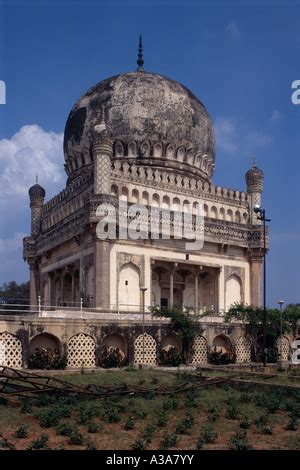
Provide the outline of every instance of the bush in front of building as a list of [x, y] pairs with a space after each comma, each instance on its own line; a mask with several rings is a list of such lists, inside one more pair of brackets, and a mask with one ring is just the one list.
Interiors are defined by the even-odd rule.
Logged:
[[35, 352], [31, 355], [29, 359], [28, 366], [31, 369], [45, 369], [49, 370], [53, 369], [56, 370], [60, 370], [65, 369], [67, 364], [66, 357], [62, 356], [61, 355], [58, 349], [54, 350], [52, 349], [40, 348], [35, 350]]
[[159, 360], [160, 360], [160, 364], [164, 366], [171, 366], [176, 367], [180, 365], [182, 361], [181, 355], [179, 353], [176, 347], [170, 346], [167, 348], [165, 348], [161, 350]]
[[99, 365], [104, 368], [113, 368], [122, 367], [124, 366], [126, 362], [126, 358], [124, 353], [120, 348], [111, 346], [110, 347], [104, 346], [103, 346], [101, 354], [100, 364]]
[[221, 351], [217, 351], [216, 347], [211, 351], [210, 356], [210, 363], [216, 365], [225, 365], [230, 364], [235, 362], [235, 354], [231, 351], [227, 351], [223, 352]]

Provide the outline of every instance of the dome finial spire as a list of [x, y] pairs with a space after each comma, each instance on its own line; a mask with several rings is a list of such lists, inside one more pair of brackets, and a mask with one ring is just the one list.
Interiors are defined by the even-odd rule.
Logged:
[[144, 65], [143, 54], [143, 49], [142, 36], [140, 33], [139, 40], [138, 55], [137, 64], [138, 66], [137, 71], [142, 71], [144, 70], [143, 65]]
[[36, 172], [36, 184], [38, 184], [38, 172]]
[[256, 167], [256, 156], [253, 156], [253, 167]]

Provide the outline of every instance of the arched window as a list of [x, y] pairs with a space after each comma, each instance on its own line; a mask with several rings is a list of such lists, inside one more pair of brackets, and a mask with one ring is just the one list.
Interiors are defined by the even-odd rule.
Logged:
[[227, 312], [231, 306], [236, 303], [241, 303], [242, 301], [242, 285], [241, 280], [238, 276], [234, 275], [233, 275], [231, 276], [230, 276], [226, 283], [225, 294], [225, 304], [226, 302], [225, 308]]
[[131, 263], [127, 263], [121, 267], [119, 278], [119, 293], [118, 297], [119, 305], [120, 310], [133, 311], [140, 310], [140, 273], [139, 269], [135, 265]]

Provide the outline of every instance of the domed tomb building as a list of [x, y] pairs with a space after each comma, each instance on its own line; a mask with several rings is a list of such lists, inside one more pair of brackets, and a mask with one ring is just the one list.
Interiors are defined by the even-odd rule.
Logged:
[[[24, 256], [30, 267], [30, 295], [32, 308], [36, 309], [38, 294], [44, 308], [79, 306], [81, 298], [84, 307], [103, 312], [133, 312], [141, 310], [141, 287], [146, 287], [145, 305], [183, 305], [198, 311], [224, 312], [235, 302], [261, 305], [261, 268], [263, 252], [262, 228], [252, 209], [253, 203], [259, 203], [263, 187], [263, 172], [254, 166], [246, 174], [247, 192], [213, 185], [212, 180], [215, 164], [215, 138], [212, 123], [206, 108], [192, 92], [175, 81], [160, 75], [139, 70], [105, 79], [90, 89], [74, 104], [67, 120], [64, 136], [65, 170], [67, 174], [66, 188], [48, 202], [44, 202], [45, 190], [37, 184], [29, 190], [32, 224], [32, 235], [24, 240]], [[204, 245], [200, 250], [186, 250], [186, 239], [166, 239], [149, 237], [136, 240], [115, 238], [103, 240], [98, 238], [96, 228], [101, 217], [97, 215], [97, 207], [105, 202], [117, 208], [120, 200], [132, 204], [142, 204], [148, 208], [155, 207], [180, 213], [185, 211], [195, 214], [198, 205], [203, 204], [205, 220]]]

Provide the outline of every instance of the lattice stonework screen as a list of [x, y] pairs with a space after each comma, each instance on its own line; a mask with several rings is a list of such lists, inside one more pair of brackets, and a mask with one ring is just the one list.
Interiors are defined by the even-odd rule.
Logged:
[[193, 346], [193, 354], [191, 362], [193, 364], [201, 364], [206, 363], [208, 362], [207, 347], [207, 342], [205, 338], [203, 336], [197, 335], [195, 338]]
[[244, 336], [242, 336], [237, 339], [235, 346], [236, 358], [236, 362], [239, 363], [247, 362], [251, 362], [251, 344], [249, 339]]
[[[156, 346], [156, 342], [154, 338], [146, 333], [145, 332], [144, 339], [144, 364], [155, 365], [157, 361]], [[134, 347], [134, 364], [143, 364], [143, 335], [139, 335], [135, 340]]]
[[282, 356], [282, 360], [286, 361], [289, 360], [290, 352], [290, 344], [289, 339], [285, 336], [280, 336], [277, 340], [276, 345], [278, 354], [281, 354]]
[[15, 336], [7, 332], [2, 332], [4, 333], [0, 333], [0, 346], [1, 350], [0, 357], [0, 366], [5, 366], [15, 368], [22, 368], [22, 344], [20, 340]]
[[96, 363], [95, 358], [95, 343], [94, 339], [90, 336], [82, 333], [80, 333], [72, 337], [71, 337], [68, 343], [68, 349], [67, 366], [75, 368], [88, 367], [95, 367]]

